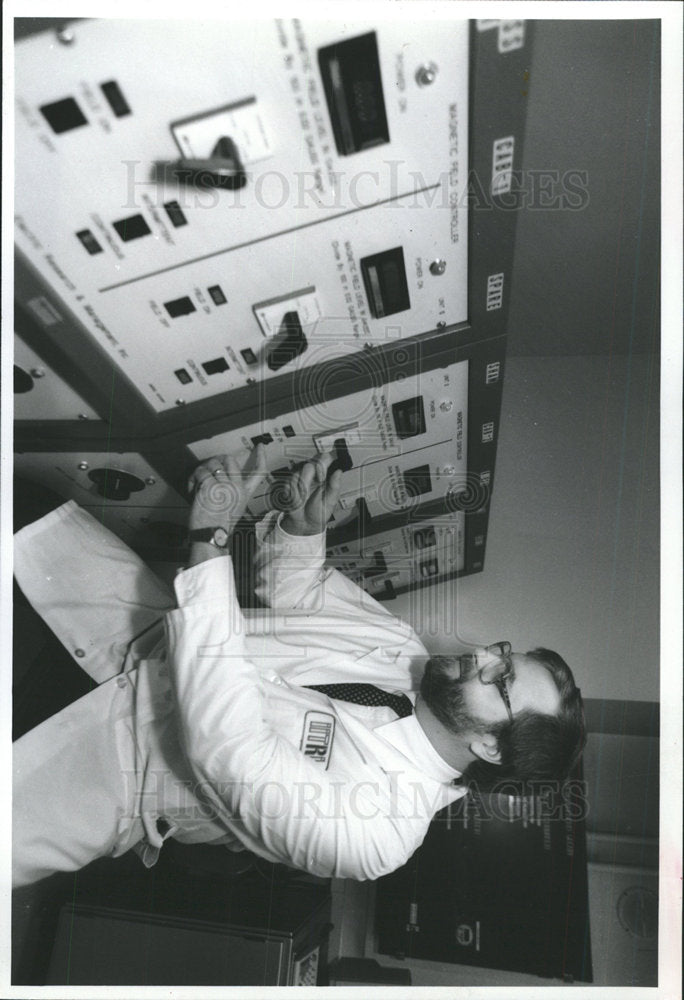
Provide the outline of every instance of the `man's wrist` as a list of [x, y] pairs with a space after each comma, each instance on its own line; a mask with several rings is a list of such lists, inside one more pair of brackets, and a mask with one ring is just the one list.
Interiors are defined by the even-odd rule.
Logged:
[[215, 525], [193, 528], [188, 531], [188, 540], [190, 543], [199, 542], [209, 543], [218, 548], [223, 549], [227, 548], [230, 540], [231, 533], [227, 528], [222, 525]]
[[224, 557], [230, 554], [228, 548], [219, 548], [209, 542], [197, 541], [191, 543], [189, 557], [187, 567], [189, 568], [211, 559]]
[[309, 528], [304, 524], [299, 524], [291, 519], [286, 512], [278, 522], [281, 529], [287, 534], [294, 536], [311, 536], [323, 534], [326, 528]]

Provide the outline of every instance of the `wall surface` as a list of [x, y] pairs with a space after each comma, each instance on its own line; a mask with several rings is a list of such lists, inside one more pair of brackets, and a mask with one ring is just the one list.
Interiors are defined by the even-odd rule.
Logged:
[[655, 21], [558, 21], [537, 21], [529, 87], [529, 106], [523, 158], [523, 181], [528, 203], [517, 217], [517, 240], [508, 336], [508, 355], [557, 356], [650, 353], [658, 348], [654, 313], [659, 293], [660, 139], [659, 23]]

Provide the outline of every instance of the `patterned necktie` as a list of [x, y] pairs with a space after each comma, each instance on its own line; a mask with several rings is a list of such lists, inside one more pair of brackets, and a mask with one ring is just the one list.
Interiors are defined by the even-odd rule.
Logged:
[[306, 685], [311, 689], [319, 691], [332, 698], [373, 707], [388, 706], [401, 718], [407, 717], [413, 713], [413, 704], [406, 695], [389, 693], [371, 684], [359, 683], [332, 683], [334, 684]]

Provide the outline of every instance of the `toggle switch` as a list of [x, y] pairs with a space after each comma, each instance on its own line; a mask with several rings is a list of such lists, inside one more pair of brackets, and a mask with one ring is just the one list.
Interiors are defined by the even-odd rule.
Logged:
[[267, 361], [268, 368], [273, 371], [277, 371], [294, 360], [307, 349], [308, 344], [297, 311], [288, 311], [284, 316], [277, 335], [272, 340], [268, 350]]
[[331, 464], [328, 471], [329, 476], [339, 469], [344, 473], [353, 468], [354, 464], [348, 449], [347, 444], [344, 438], [337, 438], [334, 443], [335, 459]]
[[373, 553], [373, 561], [362, 570], [363, 576], [367, 578], [371, 578], [375, 576], [384, 575], [388, 569], [384, 555], [384, 553], [380, 550], [378, 550]]
[[197, 187], [210, 189], [219, 188], [234, 190], [241, 188], [246, 184], [247, 177], [236, 145], [229, 136], [222, 136], [215, 144], [208, 158], [182, 158], [172, 164], [173, 174], [182, 182], [192, 184]]
[[439, 575], [439, 567], [437, 558], [430, 558], [432, 559], [423, 560], [419, 565], [419, 573], [422, 578], [428, 578]]

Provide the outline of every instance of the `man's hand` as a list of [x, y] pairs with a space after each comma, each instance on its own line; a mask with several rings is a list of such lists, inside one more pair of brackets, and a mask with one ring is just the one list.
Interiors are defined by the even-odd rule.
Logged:
[[293, 473], [287, 483], [287, 510], [281, 522], [282, 529], [291, 535], [309, 535], [322, 533], [339, 498], [342, 474], [339, 469], [333, 472], [328, 481], [328, 471], [336, 456], [334, 452], [329, 452], [305, 463]]
[[[266, 472], [266, 457], [263, 445], [257, 445], [243, 463], [230, 455], [218, 455], [205, 460], [194, 471], [188, 482], [189, 492], [194, 493], [188, 526], [190, 531], [200, 528], [223, 528], [230, 536], [245, 513], [249, 501], [265, 478]], [[191, 549], [190, 566], [216, 555], [221, 555], [222, 551], [206, 542], [194, 542]]]

